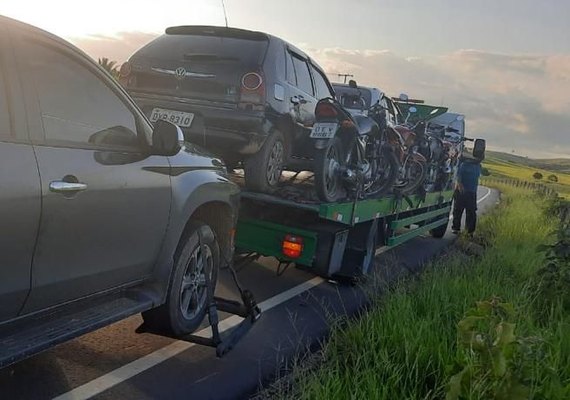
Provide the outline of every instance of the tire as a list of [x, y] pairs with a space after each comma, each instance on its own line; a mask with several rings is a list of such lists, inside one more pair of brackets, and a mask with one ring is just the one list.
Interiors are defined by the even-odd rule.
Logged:
[[314, 173], [315, 189], [320, 200], [324, 202], [335, 202], [345, 197], [346, 193], [344, 189], [341, 175], [338, 171], [338, 167], [340, 166], [344, 157], [344, 153], [341, 140], [335, 136], [324, 149], [320, 149], [316, 151]]
[[273, 193], [277, 189], [284, 166], [286, 155], [286, 149], [284, 137], [278, 130], [268, 137], [260, 150], [245, 161], [244, 169], [245, 177], [245, 185], [249, 190], [266, 193]]
[[397, 158], [392, 149], [388, 148], [383, 148], [381, 156], [385, 167], [384, 176], [381, 181], [377, 183], [375, 182], [366, 192], [366, 197], [377, 197], [382, 195], [386, 193], [391, 190], [398, 176], [399, 170], [399, 163]]
[[[183, 238], [183, 244], [177, 253], [166, 302], [161, 306], [143, 313], [143, 320], [154, 330], [178, 336], [182, 336], [192, 333], [199, 327], [205, 316], [213, 294], [217, 279], [220, 262], [220, 249], [214, 233], [207, 224], [197, 221], [191, 221], [186, 233]], [[206, 274], [195, 275], [200, 264], [199, 259], [206, 263], [206, 272], [213, 287], [208, 291]], [[203, 249], [200, 248], [199, 238], [201, 235]], [[196, 306], [191, 305], [195, 299]], [[184, 304], [188, 300], [188, 307]]]
[[[408, 178], [409, 180], [405, 186], [401, 188], [401, 193], [404, 195], [408, 195], [413, 194], [422, 186], [426, 176], [427, 171], [426, 170], [426, 164], [422, 162], [412, 159], [407, 161], [413, 163], [413, 166], [415, 169], [413, 178]], [[407, 167], [412, 169], [412, 166]]]
[[442, 238], [445, 234], [446, 233], [449, 222], [449, 217], [447, 221], [445, 224], [444, 224], [434, 229], [430, 230], [431, 236], [435, 238]]

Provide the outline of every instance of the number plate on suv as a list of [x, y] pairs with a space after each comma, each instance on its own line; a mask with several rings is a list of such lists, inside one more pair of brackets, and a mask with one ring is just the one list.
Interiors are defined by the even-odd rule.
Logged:
[[151, 122], [155, 122], [161, 119], [172, 123], [177, 125], [181, 127], [190, 127], [194, 118], [194, 114], [190, 113], [172, 110], [157, 108], [153, 108], [150, 118]]

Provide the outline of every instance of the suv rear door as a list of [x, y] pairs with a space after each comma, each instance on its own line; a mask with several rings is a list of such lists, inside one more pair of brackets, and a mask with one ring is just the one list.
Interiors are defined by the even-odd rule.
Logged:
[[22, 33], [17, 42], [19, 67], [22, 71], [31, 138], [34, 144], [41, 178], [42, 208], [40, 228], [32, 269], [32, 289], [23, 312], [30, 312], [148, 278], [160, 251], [168, 222], [171, 193], [168, 161], [166, 157], [149, 156], [146, 135], [150, 135], [150, 126], [111, 77], [95, 66], [87, 57], [49, 37]]
[[7, 28], [0, 26], [0, 160], [1, 164], [0, 175], [0, 323], [17, 315], [22, 307], [30, 288], [30, 272], [40, 217], [41, 202], [39, 173], [33, 149], [28, 139], [23, 103], [15, 67], [13, 53], [8, 41]]

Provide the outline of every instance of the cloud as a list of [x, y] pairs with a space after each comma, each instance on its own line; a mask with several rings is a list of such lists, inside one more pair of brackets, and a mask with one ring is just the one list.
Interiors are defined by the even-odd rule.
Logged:
[[156, 33], [138, 32], [120, 32], [112, 36], [102, 35], [94, 35], [78, 38], [72, 38], [69, 40], [88, 54], [95, 59], [106, 57], [111, 60], [117, 61], [120, 64], [127, 60], [134, 52], [158, 36]]
[[415, 98], [421, 98], [432, 104], [444, 104], [452, 110], [466, 115], [469, 135], [486, 138], [490, 148], [508, 151], [514, 150], [520, 154], [541, 157], [570, 155], [570, 68], [570, 55], [515, 55], [491, 53], [477, 50], [461, 50], [447, 55], [427, 57], [401, 56], [389, 50], [376, 51], [341, 49], [320, 49], [304, 48], [336, 80], [336, 73], [352, 73], [361, 84], [379, 87], [392, 96], [404, 92]]

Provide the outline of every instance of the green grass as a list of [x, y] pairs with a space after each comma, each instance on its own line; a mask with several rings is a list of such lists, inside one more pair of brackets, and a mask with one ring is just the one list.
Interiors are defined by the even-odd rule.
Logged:
[[[491, 153], [486, 158], [482, 166], [487, 168], [491, 174], [489, 178], [507, 178], [544, 184], [559, 193], [565, 197], [570, 198], [570, 174], [559, 171], [555, 171], [553, 164], [536, 164], [539, 165], [545, 165], [553, 169], [546, 169], [537, 167], [533, 164], [523, 163], [518, 159], [525, 159], [521, 157], [512, 158], [516, 156], [506, 157], [500, 153]], [[558, 179], [557, 183], [550, 182], [547, 178], [552, 174], [556, 175]], [[539, 172], [543, 175], [543, 179], [537, 181], [533, 176], [534, 172]], [[539, 163], [539, 161], [534, 160], [533, 163]]]
[[538, 168], [539, 169], [550, 171], [555, 173], [560, 172], [570, 173], [570, 158], [544, 159], [531, 159], [526, 157], [522, 157], [517, 155], [500, 152], [486, 151], [487, 157], [514, 164], [527, 166], [534, 169]]
[[466, 310], [474, 306], [476, 302], [497, 296], [516, 307], [516, 335], [535, 336], [543, 340], [541, 361], [532, 366], [531, 399], [568, 399], [570, 395], [570, 317], [558, 309], [553, 309], [546, 325], [539, 323], [533, 308], [533, 293], [529, 288], [536, 271], [543, 263], [543, 255], [536, 251], [537, 244], [548, 242], [548, 234], [556, 224], [541, 213], [542, 201], [532, 194], [517, 188], [503, 187], [504, 198], [501, 206], [482, 219], [478, 233], [490, 239], [491, 244], [480, 259], [451, 256], [430, 266], [418, 279], [400, 285], [378, 301], [368, 314], [344, 328], [335, 330], [321, 354], [322, 360], [318, 368], [299, 368], [294, 372], [295, 380], [292, 391], [281, 397], [314, 399], [444, 399], [449, 378], [458, 371], [457, 326]]

